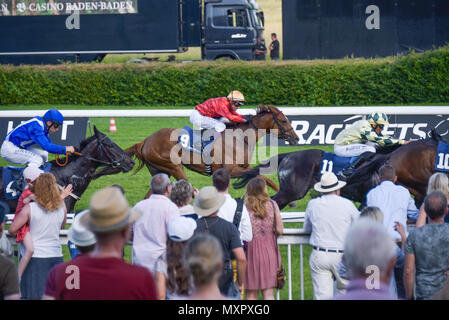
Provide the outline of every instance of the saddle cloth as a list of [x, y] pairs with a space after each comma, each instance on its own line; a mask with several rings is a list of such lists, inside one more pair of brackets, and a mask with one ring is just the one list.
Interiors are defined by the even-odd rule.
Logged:
[[449, 144], [443, 143], [445, 142], [440, 141], [438, 144], [436, 152], [435, 167], [435, 171], [445, 172], [449, 172]]
[[[23, 177], [23, 170], [26, 168], [22, 167], [7, 166], [3, 168], [2, 172], [3, 186], [4, 190], [5, 200], [11, 200], [18, 199], [26, 185], [26, 183]], [[45, 172], [50, 172], [52, 164], [48, 161], [44, 166], [40, 168]]]
[[[200, 154], [201, 154], [204, 149], [210, 144], [214, 141], [214, 137], [211, 137], [210, 140], [202, 141], [201, 140], [202, 133], [201, 131], [201, 133], [196, 130], [194, 130], [188, 126], [185, 126], [180, 134], [178, 138], [178, 141], [182, 147], [184, 149], [188, 151], [193, 152]], [[195, 149], [194, 145], [196, 141], [201, 141], [201, 149], [202, 150]]]
[[350, 166], [350, 164], [358, 157], [342, 157], [338, 156], [333, 153], [329, 152], [324, 152], [321, 160], [319, 172], [320, 172], [320, 176], [326, 172], [332, 172], [336, 174], [342, 170]]

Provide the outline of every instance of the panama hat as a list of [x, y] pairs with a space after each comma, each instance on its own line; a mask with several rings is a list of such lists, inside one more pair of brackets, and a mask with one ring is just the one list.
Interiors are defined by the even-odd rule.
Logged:
[[89, 208], [84, 216], [80, 220], [82, 224], [94, 233], [105, 233], [120, 230], [136, 221], [140, 217], [141, 213], [133, 208], [130, 208], [128, 202], [125, 197], [117, 187], [108, 187], [95, 192], [91, 199]]
[[218, 211], [218, 209], [222, 206], [226, 199], [224, 195], [219, 193], [215, 187], [211, 186], [207, 186], [202, 188], [197, 196], [195, 197], [194, 204], [195, 213], [201, 216], [206, 217]]
[[90, 246], [96, 243], [95, 235], [84, 226], [80, 222], [81, 218], [89, 212], [85, 210], [75, 216], [74, 220], [68, 232], [68, 239], [72, 242], [77, 246], [85, 247]]
[[340, 181], [338, 179], [333, 172], [325, 172], [321, 177], [321, 178], [320, 182], [319, 182], [314, 185], [314, 189], [319, 192], [325, 193], [334, 191], [340, 189], [346, 185], [346, 182]]
[[180, 216], [172, 219], [168, 221], [167, 226], [167, 232], [168, 236], [172, 241], [179, 242], [183, 242], [188, 240], [192, 237], [197, 226], [196, 220], [186, 217]]

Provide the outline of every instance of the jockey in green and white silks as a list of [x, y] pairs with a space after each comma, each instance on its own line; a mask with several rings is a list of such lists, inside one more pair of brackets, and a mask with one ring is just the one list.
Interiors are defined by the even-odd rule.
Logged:
[[400, 139], [396, 139], [382, 134], [384, 127], [389, 125], [388, 117], [385, 113], [379, 112], [374, 112], [368, 116], [366, 120], [361, 120], [357, 121], [338, 134], [335, 141], [334, 151], [337, 156], [346, 157], [353, 157], [358, 156], [350, 166], [336, 175], [342, 179], [347, 179], [354, 171], [358, 167], [366, 160], [368, 160], [374, 156], [376, 152], [376, 146], [382, 146], [380, 147], [406, 144], [410, 142]]
[[357, 121], [339, 133], [336, 138], [334, 147], [334, 151], [336, 155], [344, 157], [352, 157], [357, 156], [367, 151], [375, 153], [376, 151], [376, 145], [382, 146], [389, 146], [399, 144], [405, 144], [406, 140], [397, 139], [387, 136], [382, 135], [382, 131], [384, 127], [389, 125], [388, 119], [385, 113], [375, 112], [368, 116], [366, 120], [361, 120]]

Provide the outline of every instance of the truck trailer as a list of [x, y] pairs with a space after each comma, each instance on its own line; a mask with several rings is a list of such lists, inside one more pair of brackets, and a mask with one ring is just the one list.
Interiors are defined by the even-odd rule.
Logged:
[[249, 60], [253, 59], [253, 51], [257, 37], [263, 38], [263, 12], [255, 0], [106, 0], [99, 1], [49, 0], [44, 1], [30, 0], [0, 0], [0, 64], [35, 64], [64, 62], [68, 61], [75, 62], [101, 61], [106, 54], [115, 53], [139, 54], [150, 53], [174, 53], [185, 52], [190, 47], [201, 47], [202, 59], [214, 60], [222, 58]]

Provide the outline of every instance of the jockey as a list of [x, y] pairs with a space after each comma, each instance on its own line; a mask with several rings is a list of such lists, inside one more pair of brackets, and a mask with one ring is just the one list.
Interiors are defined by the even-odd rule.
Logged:
[[51, 142], [48, 135], [58, 131], [64, 120], [63, 116], [57, 109], [51, 109], [46, 112], [43, 117], [37, 116], [19, 125], [7, 134], [1, 148], [1, 155], [5, 160], [21, 165], [25, 164], [40, 167], [48, 160], [48, 152], [53, 153], [66, 154], [66, 152], [75, 152], [74, 146], [60, 146]]
[[350, 157], [359, 156], [351, 165], [351, 166], [339, 173], [339, 176], [347, 179], [360, 164], [374, 156], [376, 152], [376, 146], [385, 146], [402, 145], [411, 142], [382, 135], [383, 128], [389, 125], [387, 114], [380, 112], [374, 112], [368, 116], [366, 120], [360, 120], [355, 122], [350, 126], [346, 128], [337, 135], [334, 147], [334, 151], [337, 156], [346, 157]]
[[190, 118], [191, 123], [195, 126], [204, 129], [213, 129], [220, 133], [226, 129], [225, 123], [234, 122], [242, 123], [248, 121], [235, 111], [244, 104], [245, 100], [243, 94], [238, 91], [231, 91], [227, 97], [213, 98], [209, 99], [195, 107], [195, 110], [191, 113]]

